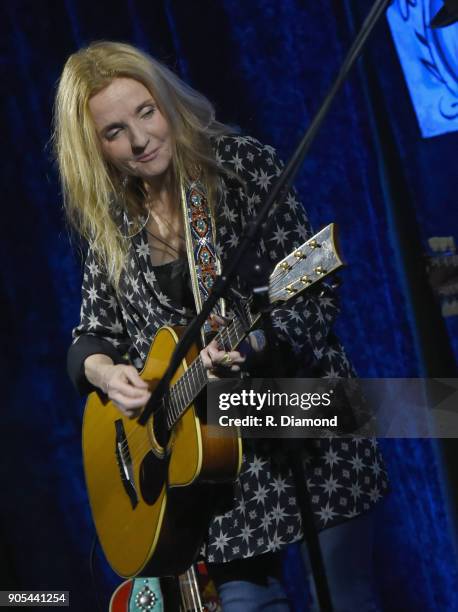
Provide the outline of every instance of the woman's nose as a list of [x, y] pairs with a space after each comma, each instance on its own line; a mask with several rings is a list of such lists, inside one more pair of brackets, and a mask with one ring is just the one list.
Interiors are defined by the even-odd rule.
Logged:
[[146, 147], [149, 141], [149, 136], [138, 129], [131, 129], [131, 145], [133, 153], [136, 154], [142, 153]]

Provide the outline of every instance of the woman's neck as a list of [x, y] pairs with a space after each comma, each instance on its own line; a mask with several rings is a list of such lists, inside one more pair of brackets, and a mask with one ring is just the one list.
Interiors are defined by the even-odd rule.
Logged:
[[174, 201], [172, 183], [169, 170], [163, 174], [163, 175], [151, 178], [150, 180], [144, 182], [145, 192], [146, 192], [145, 203], [148, 208], [153, 207], [164, 212], [170, 211], [174, 209]]

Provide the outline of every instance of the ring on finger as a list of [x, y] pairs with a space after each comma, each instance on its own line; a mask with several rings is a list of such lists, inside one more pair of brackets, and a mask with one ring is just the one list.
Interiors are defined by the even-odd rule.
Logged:
[[221, 361], [221, 364], [227, 366], [231, 364], [232, 363], [232, 359], [230, 355], [226, 352], [223, 357]]

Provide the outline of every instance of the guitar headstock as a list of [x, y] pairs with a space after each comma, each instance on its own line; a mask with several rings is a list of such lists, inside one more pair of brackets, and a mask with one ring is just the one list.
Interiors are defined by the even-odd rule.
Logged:
[[331, 223], [305, 242], [276, 265], [270, 277], [269, 295], [271, 302], [286, 301], [338, 269], [344, 265], [338, 251], [337, 228], [335, 224]]

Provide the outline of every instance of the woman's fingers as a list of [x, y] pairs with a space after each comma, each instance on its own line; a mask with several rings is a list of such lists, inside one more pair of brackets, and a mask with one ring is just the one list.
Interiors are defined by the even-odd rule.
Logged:
[[233, 351], [229, 352], [218, 350], [212, 350], [212, 362], [216, 365], [222, 366], [229, 367], [235, 364], [239, 364], [243, 363], [246, 359], [246, 357], [241, 355], [238, 351]]
[[141, 379], [136, 369], [132, 366], [127, 366], [120, 364], [113, 367], [107, 380], [107, 390], [108, 396], [124, 415], [130, 418], [137, 416], [150, 398], [151, 394], [147, 383]]
[[151, 395], [148, 391], [142, 396], [131, 398], [127, 396], [122, 392], [115, 390], [111, 391], [109, 396], [111, 400], [126, 417], [133, 418], [138, 416], [149, 399]]
[[246, 359], [246, 357], [242, 355], [237, 351], [228, 351], [220, 350], [216, 341], [214, 340], [201, 351], [201, 359], [206, 369], [210, 370], [222, 367], [228, 368], [235, 372], [240, 370], [239, 364], [242, 364]]
[[133, 366], [116, 365], [113, 366], [106, 381], [108, 391], [115, 390], [124, 393], [129, 397], [137, 397], [142, 396], [149, 391], [148, 384], [140, 378], [139, 374]]
[[126, 377], [131, 384], [136, 388], [145, 390], [148, 389], [148, 384], [142, 380], [137, 371], [133, 366], [126, 366], [123, 372]]
[[125, 390], [121, 388], [121, 389], [114, 388], [110, 389], [110, 393], [109, 395], [110, 399], [116, 400], [131, 408], [143, 406], [149, 399], [151, 394], [148, 392], [146, 392], [141, 395], [132, 396], [127, 394]]
[[224, 317], [221, 316], [216, 314], [211, 314], [210, 317], [218, 326], [223, 327], [227, 325], [230, 321], [230, 318]]
[[120, 379], [110, 382], [109, 388], [111, 392], [117, 392], [122, 394], [128, 398], [143, 398], [149, 396], [149, 392], [148, 387], [141, 389], [134, 387], [130, 384]]

